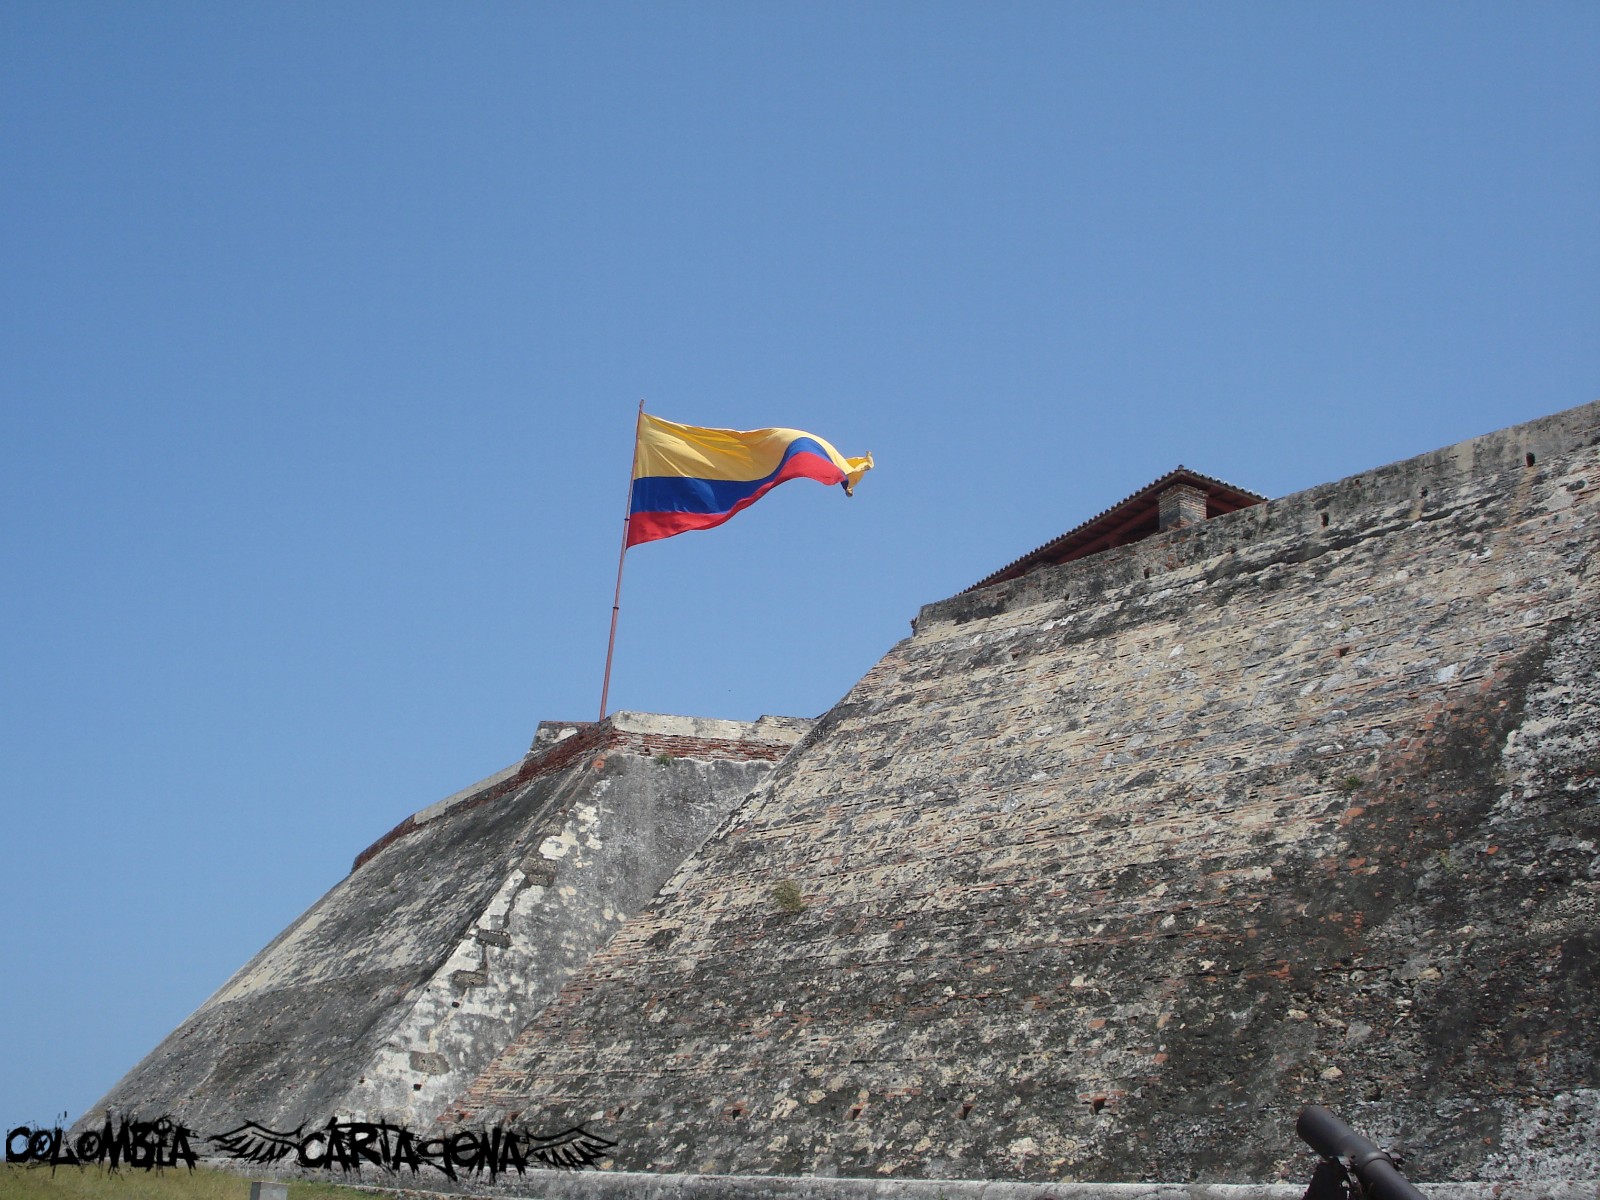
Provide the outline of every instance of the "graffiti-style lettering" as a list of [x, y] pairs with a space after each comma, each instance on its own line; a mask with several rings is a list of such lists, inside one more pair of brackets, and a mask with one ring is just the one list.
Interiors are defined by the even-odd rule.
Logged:
[[523, 1175], [530, 1164], [565, 1170], [578, 1170], [596, 1165], [616, 1143], [577, 1126], [550, 1137], [540, 1137], [524, 1129], [466, 1129], [423, 1140], [404, 1127], [386, 1123], [332, 1121], [307, 1133], [302, 1126], [285, 1133], [251, 1122], [207, 1139], [226, 1156], [264, 1166], [292, 1157], [301, 1168], [356, 1173], [367, 1163], [394, 1175], [405, 1170], [415, 1176], [425, 1165], [456, 1181], [461, 1176], [494, 1178], [512, 1171]]
[[393, 1174], [408, 1172], [415, 1177], [426, 1166], [454, 1181], [462, 1176], [495, 1178], [510, 1173], [524, 1174], [530, 1166], [576, 1171], [597, 1165], [616, 1143], [576, 1125], [554, 1136], [538, 1136], [523, 1128], [468, 1128], [424, 1139], [402, 1126], [381, 1122], [340, 1122], [334, 1119], [317, 1128], [280, 1131], [249, 1121], [223, 1134], [202, 1137], [168, 1117], [143, 1122], [124, 1116], [118, 1123], [108, 1114], [100, 1129], [87, 1129], [73, 1139], [61, 1128], [14, 1127], [5, 1134], [5, 1162], [44, 1165], [98, 1165], [114, 1171], [124, 1166], [140, 1170], [178, 1166], [194, 1167], [198, 1158], [191, 1141], [209, 1142], [221, 1156], [264, 1166], [292, 1161], [302, 1169], [359, 1173], [365, 1165]]
[[[297, 1146], [294, 1147], [299, 1165], [305, 1168], [315, 1169], [328, 1165], [329, 1149], [326, 1137], [319, 1133], [313, 1133]], [[319, 1146], [321, 1153], [314, 1156], [311, 1151], [312, 1146]]]
[[32, 1129], [23, 1125], [9, 1130], [6, 1140], [6, 1162], [52, 1166], [102, 1166], [114, 1171], [125, 1165], [138, 1170], [182, 1166], [193, 1168], [198, 1158], [191, 1145], [194, 1132], [166, 1117], [151, 1121], [140, 1121], [124, 1116], [118, 1125], [109, 1114], [100, 1130], [86, 1130], [71, 1141], [61, 1127]]
[[[31, 1143], [32, 1130], [28, 1127], [23, 1126], [14, 1128], [7, 1133], [5, 1145], [6, 1157], [6, 1162], [15, 1162], [22, 1161], [21, 1155], [26, 1154]], [[14, 1144], [19, 1137], [23, 1146], [20, 1152], [14, 1150]]]

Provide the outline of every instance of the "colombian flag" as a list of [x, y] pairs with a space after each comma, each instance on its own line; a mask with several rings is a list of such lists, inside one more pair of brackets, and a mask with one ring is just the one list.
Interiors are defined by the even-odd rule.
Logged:
[[778, 485], [788, 479], [805, 478], [843, 486], [847, 494], [873, 464], [872, 457], [845, 458], [826, 440], [798, 430], [783, 428], [741, 431], [686, 426], [640, 414], [635, 456], [627, 540], [628, 547], [690, 530], [716, 527]]

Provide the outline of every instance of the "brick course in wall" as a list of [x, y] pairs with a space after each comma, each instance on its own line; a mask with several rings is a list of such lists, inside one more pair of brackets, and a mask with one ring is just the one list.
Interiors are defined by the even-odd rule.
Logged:
[[611, 1167], [656, 1172], [1049, 1180], [1261, 1182], [1304, 1176], [1292, 1118], [1304, 1102], [1327, 1103], [1376, 1138], [1408, 1146], [1414, 1179], [1593, 1178], [1600, 1151], [1600, 590], [1600, 406], [1592, 405], [934, 604], [735, 814], [445, 1114], [443, 1121], [585, 1122], [617, 1141]]

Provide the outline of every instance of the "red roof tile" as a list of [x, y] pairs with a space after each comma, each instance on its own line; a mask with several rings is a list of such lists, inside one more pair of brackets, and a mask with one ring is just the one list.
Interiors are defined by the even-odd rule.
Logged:
[[1208, 518], [1265, 502], [1266, 497], [1179, 466], [1121, 501], [1042, 546], [1017, 559], [964, 590], [969, 592], [1026, 574], [1040, 565], [1063, 563], [1150, 536], [1159, 530], [1159, 495], [1168, 488], [1182, 483], [1206, 492]]

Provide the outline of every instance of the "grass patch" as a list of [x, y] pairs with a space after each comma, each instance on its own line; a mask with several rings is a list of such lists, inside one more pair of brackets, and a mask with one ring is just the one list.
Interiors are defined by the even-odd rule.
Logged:
[[[115, 1173], [96, 1166], [59, 1166], [54, 1169], [40, 1165], [0, 1164], [0, 1195], [7, 1200], [248, 1200], [251, 1180], [248, 1176], [203, 1168], [123, 1169]], [[372, 1200], [373, 1192], [326, 1183], [288, 1180], [289, 1200]]]
[[773, 886], [772, 895], [777, 906], [783, 913], [792, 914], [800, 912], [806, 907], [801, 889], [793, 880], [783, 880]]

